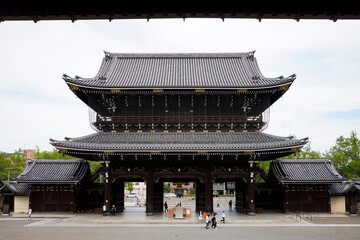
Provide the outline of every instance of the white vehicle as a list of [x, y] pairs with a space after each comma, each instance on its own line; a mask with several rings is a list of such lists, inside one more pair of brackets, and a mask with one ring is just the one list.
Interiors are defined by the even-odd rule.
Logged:
[[173, 193], [164, 193], [164, 197], [169, 198], [174, 198], [177, 196]]
[[127, 198], [137, 198], [140, 196], [136, 193], [130, 193], [125, 196]]

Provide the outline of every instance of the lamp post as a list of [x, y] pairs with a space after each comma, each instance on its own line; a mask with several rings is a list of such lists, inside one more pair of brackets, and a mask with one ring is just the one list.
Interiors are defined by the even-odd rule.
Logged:
[[11, 168], [7, 168], [8, 172], [8, 181], [9, 183], [10, 175]]

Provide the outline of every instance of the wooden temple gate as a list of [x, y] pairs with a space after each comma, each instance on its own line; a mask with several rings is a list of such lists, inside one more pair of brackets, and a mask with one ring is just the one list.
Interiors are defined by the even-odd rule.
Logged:
[[[104, 182], [105, 188], [104, 203], [110, 211], [110, 206], [115, 205], [120, 212], [124, 210], [124, 183], [131, 181], [142, 181], [146, 182], [146, 213], [163, 212], [163, 182], [194, 182], [196, 190], [196, 212], [202, 211], [213, 212], [213, 182], [218, 181], [224, 182], [227, 181], [235, 182], [236, 186], [235, 207], [235, 211], [246, 213], [250, 215], [255, 214], [254, 191], [254, 187], [255, 183], [254, 178], [258, 174], [256, 166], [258, 162], [252, 161], [244, 166], [244, 161], [237, 164], [231, 164], [230, 168], [229, 163], [215, 164], [208, 162], [202, 162], [197, 164], [181, 161], [175, 162], [157, 162], [153, 160], [165, 157], [159, 155], [151, 157], [147, 156], [142, 156], [143, 160], [147, 158], [151, 162], [146, 164], [141, 161], [136, 164], [134, 162], [102, 161], [101, 163], [104, 167], [104, 171], [102, 174], [105, 178]], [[211, 156], [212, 160], [217, 159], [219, 156]], [[202, 155], [196, 158], [204, 158]]]

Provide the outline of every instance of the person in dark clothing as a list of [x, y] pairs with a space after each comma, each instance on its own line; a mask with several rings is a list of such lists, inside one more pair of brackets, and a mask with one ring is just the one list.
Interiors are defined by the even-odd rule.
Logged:
[[213, 229], [217, 229], [217, 228], [216, 214], [215, 212], [211, 220], [211, 228]]
[[168, 205], [166, 201], [164, 204], [165, 212], [168, 212]]
[[232, 200], [230, 200], [229, 203], [229, 210], [232, 210]]
[[116, 210], [116, 208], [114, 204], [111, 209], [111, 215], [115, 216]]

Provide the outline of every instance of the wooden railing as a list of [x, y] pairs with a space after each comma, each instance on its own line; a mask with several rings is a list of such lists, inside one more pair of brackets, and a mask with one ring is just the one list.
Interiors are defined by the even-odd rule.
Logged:
[[252, 123], [250, 124], [259, 123], [263, 123], [262, 116], [202, 116], [107, 116], [103, 117], [98, 115], [96, 119], [97, 123], [105, 124], [114, 123], [126, 123], [130, 124], [139, 123], [167, 123], [171, 124], [182, 123], [186, 124], [193, 123]]

